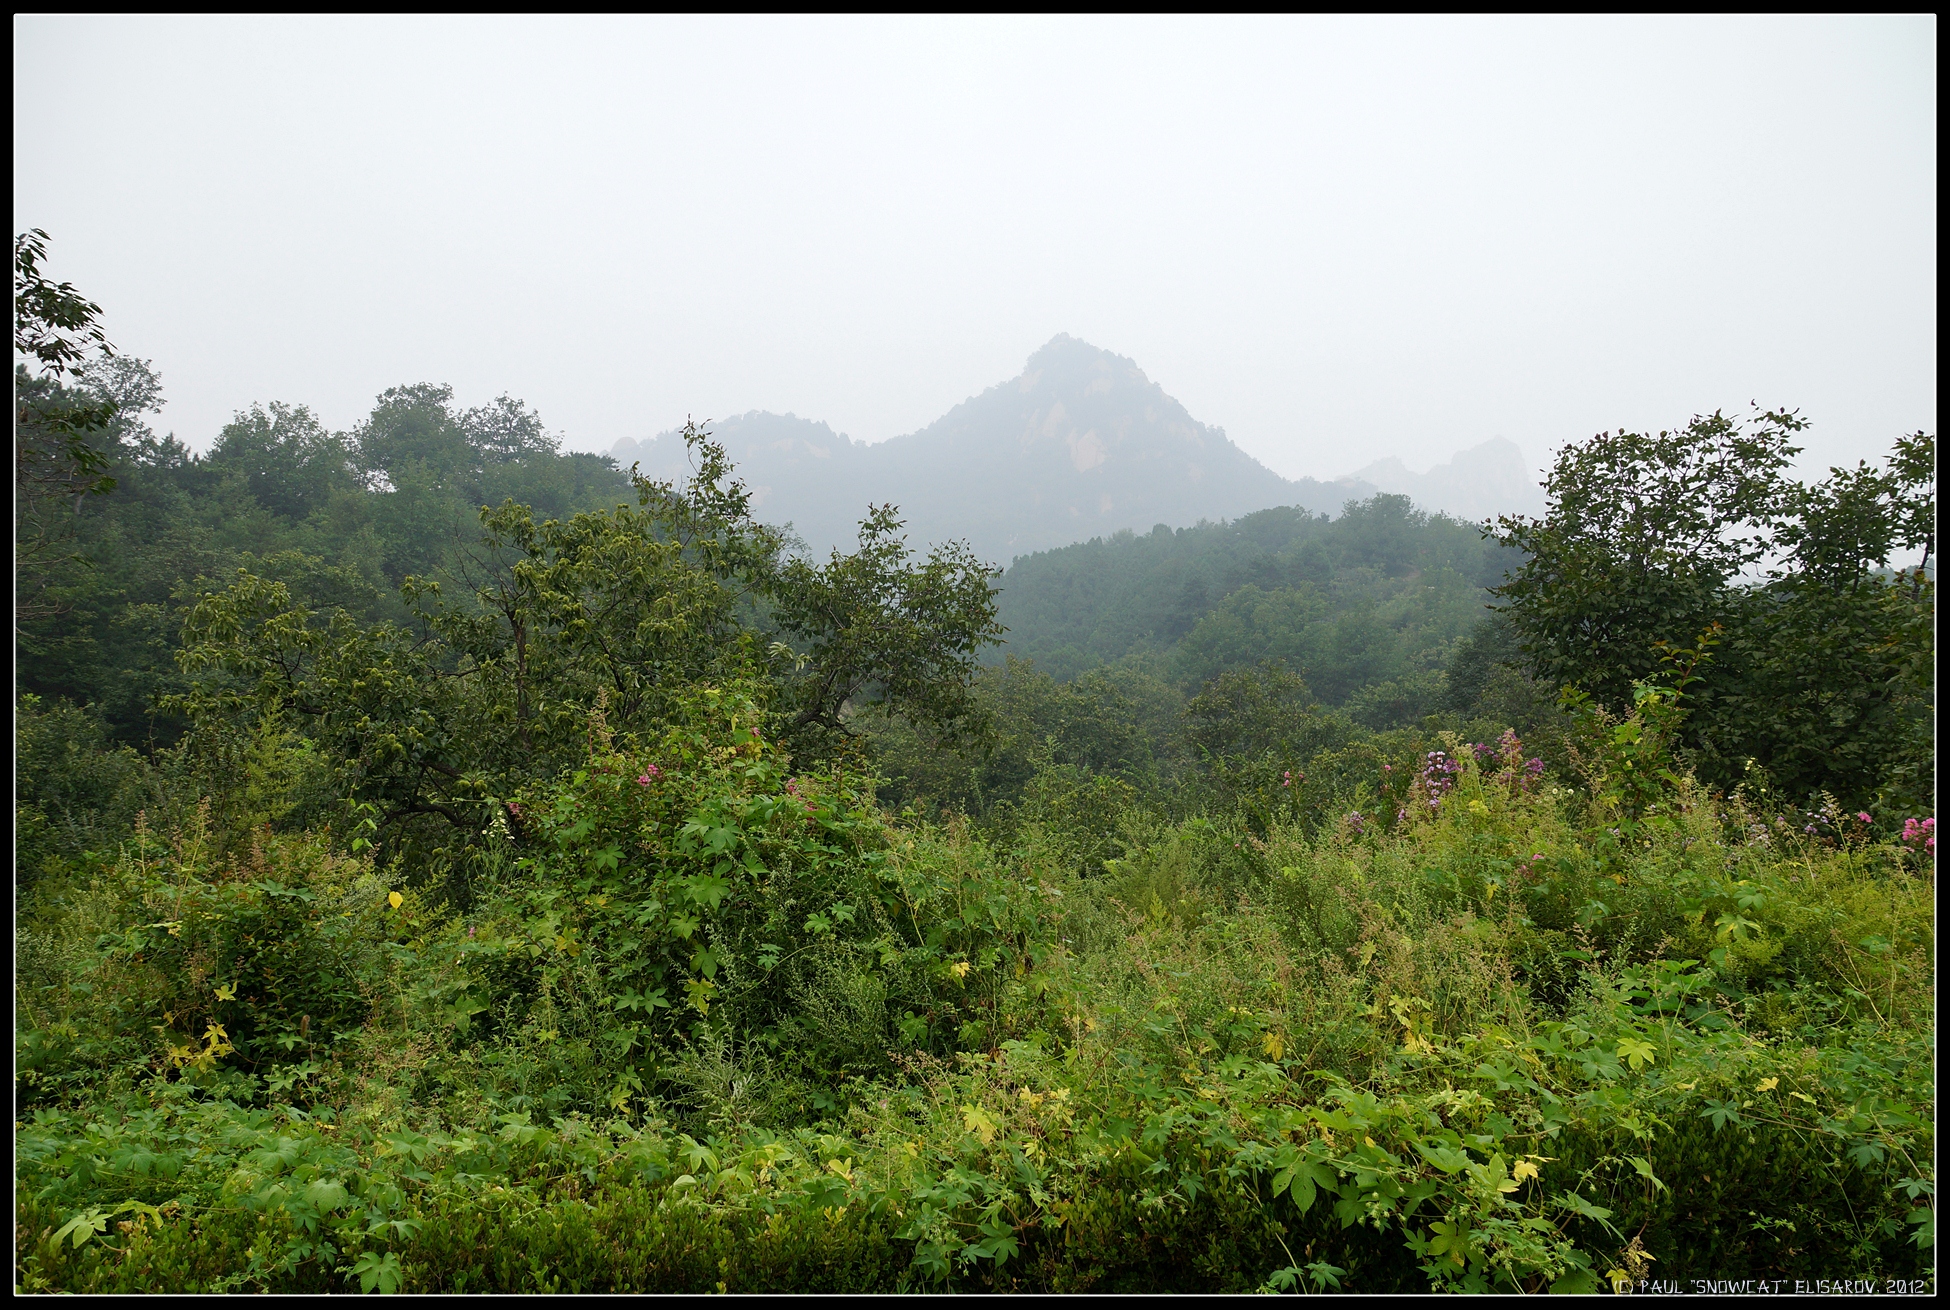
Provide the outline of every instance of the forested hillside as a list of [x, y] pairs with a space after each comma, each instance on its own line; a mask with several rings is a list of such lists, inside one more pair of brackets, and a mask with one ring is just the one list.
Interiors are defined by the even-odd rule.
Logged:
[[796, 557], [708, 431], [684, 431], [686, 477], [624, 477], [605, 459], [565, 455], [519, 401], [468, 410], [431, 385], [388, 390], [355, 431], [333, 435], [295, 404], [248, 409], [201, 458], [142, 426], [160, 401], [153, 372], [111, 353], [94, 304], [43, 274], [44, 237], [16, 241], [16, 1288], [26, 1291], [1629, 1291], [1697, 1279], [1934, 1279], [1934, 583], [1934, 437], [1902, 437], [1886, 459], [1803, 485], [1786, 474], [1800, 418], [1774, 412], [1571, 442], [1551, 473], [1547, 512], [1478, 531], [1379, 495], [1328, 519], [1299, 509], [1049, 551], [999, 576], [962, 543], [911, 550], [895, 512], [861, 505], [851, 550]]
[[1487, 588], [1499, 582], [1515, 557], [1470, 525], [1415, 510], [1404, 496], [1381, 496], [1344, 505], [1337, 518], [1296, 507], [1264, 510], [1231, 522], [1137, 535], [1125, 533], [1019, 559], [1002, 579], [998, 614], [1009, 630], [1003, 650], [1060, 678], [1133, 657], [1196, 685], [1226, 670], [1275, 657], [1304, 672], [1318, 696], [1338, 706], [1368, 686], [1407, 678], [1418, 690], [1422, 712], [1438, 708], [1440, 680], [1424, 676], [1444, 668], [1454, 643], [1487, 615]]
[[629, 481], [605, 456], [564, 453], [535, 412], [505, 395], [492, 405], [462, 410], [444, 386], [397, 387], [379, 397], [370, 416], [349, 433], [329, 433], [303, 404], [255, 404], [222, 429], [208, 453], [198, 456], [174, 438], [158, 438], [144, 418], [164, 405], [160, 380], [145, 362], [118, 357], [88, 361], [66, 380], [16, 372], [17, 421], [57, 429], [65, 413], [104, 401], [114, 408], [94, 439], [103, 491], [76, 496], [66, 484], [22, 504], [23, 529], [44, 545], [16, 565], [20, 690], [95, 706], [122, 741], [173, 740], [181, 721], [157, 710], [157, 696], [179, 688], [174, 650], [186, 605], [200, 586], [219, 585], [246, 567], [314, 590], [368, 618], [404, 615], [396, 590], [409, 574], [427, 577], [462, 567], [478, 531], [478, 507], [512, 498], [551, 518], [627, 500]]

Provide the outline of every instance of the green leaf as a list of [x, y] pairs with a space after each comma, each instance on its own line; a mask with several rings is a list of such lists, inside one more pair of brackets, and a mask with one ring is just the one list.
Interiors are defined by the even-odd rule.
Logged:
[[108, 1221], [108, 1213], [98, 1207], [74, 1216], [53, 1235], [52, 1242], [57, 1245], [65, 1238], [72, 1236], [72, 1246], [78, 1248], [92, 1237], [105, 1231]]
[[1437, 1221], [1432, 1224], [1427, 1246], [1428, 1253], [1439, 1260], [1445, 1256], [1457, 1266], [1466, 1265], [1469, 1248], [1469, 1231], [1462, 1222]]
[[347, 1189], [337, 1181], [326, 1179], [316, 1179], [309, 1184], [302, 1194], [302, 1199], [322, 1213], [328, 1213], [344, 1205], [350, 1198]]
[[684, 885], [685, 893], [692, 902], [715, 911], [730, 889], [731, 884], [726, 879], [710, 874], [703, 874], [687, 880]]
[[362, 1293], [392, 1294], [398, 1291], [403, 1281], [403, 1272], [396, 1254], [389, 1252], [382, 1254], [367, 1250], [348, 1272], [359, 1279]]
[[1471, 1159], [1467, 1152], [1453, 1147], [1417, 1142], [1416, 1148], [1420, 1154], [1432, 1164], [1447, 1173], [1456, 1174], [1471, 1164]]
[[1597, 1206], [1581, 1197], [1577, 1192], [1573, 1191], [1562, 1194], [1556, 1202], [1559, 1206], [1591, 1219], [1601, 1221], [1608, 1219], [1613, 1212], [1609, 1209]]
[[1712, 1119], [1716, 1132], [1731, 1123], [1737, 1125], [1742, 1121], [1737, 1103], [1708, 1099], [1706, 1108], [1700, 1112], [1699, 1117]]
[[1634, 1071], [1639, 1070], [1643, 1065], [1655, 1063], [1656, 1058], [1652, 1044], [1646, 1041], [1637, 1039], [1621, 1039], [1617, 1045], [1618, 1056], [1629, 1064]]

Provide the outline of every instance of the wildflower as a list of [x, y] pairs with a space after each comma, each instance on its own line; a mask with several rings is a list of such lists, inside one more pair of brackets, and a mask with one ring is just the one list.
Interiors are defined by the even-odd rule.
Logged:
[[1292, 775], [1290, 770], [1283, 771], [1283, 778], [1282, 787], [1290, 787], [1292, 783]]
[[637, 779], [638, 785], [648, 786], [656, 779], [661, 776], [661, 770], [654, 764], [645, 765], [645, 770]]
[[470, 926], [468, 930], [468, 936], [471, 940], [476, 937], [476, 926]]
[[1858, 812], [1856, 818], [1861, 822], [1865, 824], [1872, 823], [1872, 816], [1866, 812]]
[[1346, 821], [1352, 832], [1359, 836], [1364, 830], [1364, 818], [1358, 811], [1352, 811], [1346, 816]]

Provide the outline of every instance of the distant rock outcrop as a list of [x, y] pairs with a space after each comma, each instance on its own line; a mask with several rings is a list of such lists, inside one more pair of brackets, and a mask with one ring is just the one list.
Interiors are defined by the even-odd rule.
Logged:
[[1472, 521], [1508, 514], [1541, 515], [1546, 503], [1540, 475], [1529, 468], [1518, 445], [1499, 436], [1456, 454], [1449, 462], [1419, 474], [1410, 471], [1398, 458], [1390, 457], [1371, 463], [1349, 477], [1371, 484], [1382, 492], [1407, 495], [1421, 508]]
[[[897, 504], [917, 543], [964, 538], [984, 557], [1004, 566], [1017, 556], [1116, 532], [1231, 518], [1276, 505], [1298, 505], [1329, 514], [1377, 489], [1363, 480], [1286, 480], [1238, 448], [1221, 430], [1201, 424], [1130, 360], [1061, 334], [1031, 356], [1022, 375], [971, 398], [919, 432], [870, 446], [805, 419], [755, 412], [710, 425], [753, 491], [757, 516], [774, 523], [788, 522], [816, 553], [853, 545], [855, 525], [869, 502]], [[681, 438], [667, 432], [644, 443], [620, 442], [612, 453], [624, 466], [636, 460], [651, 476], [670, 477], [685, 471]]]

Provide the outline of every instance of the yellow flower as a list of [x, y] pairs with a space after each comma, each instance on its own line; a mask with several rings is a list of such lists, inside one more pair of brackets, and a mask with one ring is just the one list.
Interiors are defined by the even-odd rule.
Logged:
[[403, 903], [403, 897], [401, 893], [397, 891], [392, 891], [387, 898], [388, 904], [395, 910], [399, 909]]

